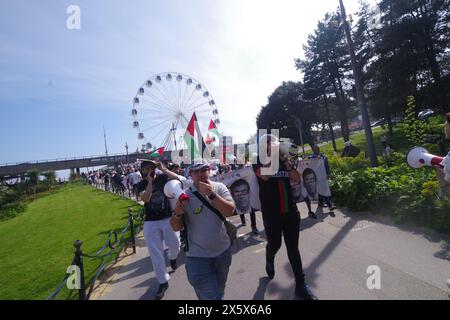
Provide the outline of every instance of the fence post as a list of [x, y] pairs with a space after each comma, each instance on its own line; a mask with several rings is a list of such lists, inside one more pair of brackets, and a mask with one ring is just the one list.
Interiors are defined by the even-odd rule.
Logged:
[[130, 206], [128, 209], [129, 215], [130, 225], [131, 231], [131, 238], [133, 250], [134, 255], [136, 252], [136, 247], [135, 240], [134, 225], [133, 210]]
[[79, 300], [84, 300], [86, 299], [85, 286], [84, 271], [82, 257], [82, 252], [81, 248], [82, 242], [81, 240], [76, 240], [74, 244], [75, 250], [76, 248], [75, 255], [75, 262], [78, 267], [79, 267], [80, 271], [80, 283], [79, 296]]

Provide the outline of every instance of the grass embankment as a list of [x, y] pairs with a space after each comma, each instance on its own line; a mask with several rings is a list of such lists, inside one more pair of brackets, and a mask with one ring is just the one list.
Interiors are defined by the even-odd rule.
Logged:
[[[127, 208], [132, 205], [137, 212], [139, 206], [131, 200], [122, 199], [112, 194], [82, 184], [68, 184], [52, 194], [36, 200], [30, 203], [26, 211], [13, 219], [0, 222], [0, 299], [45, 299], [52, 293], [64, 276], [66, 270], [73, 258], [74, 249], [73, 244], [75, 240], [79, 239], [83, 241], [82, 249], [84, 253], [93, 253], [101, 247], [105, 241], [110, 230], [121, 230], [127, 223], [128, 215]], [[98, 264], [85, 259], [85, 270], [87, 276], [91, 275]], [[61, 293], [60, 299], [65, 297]]]
[[[395, 151], [405, 153], [409, 150], [408, 143], [406, 136], [403, 131], [399, 126], [395, 126], [393, 132], [393, 136], [388, 138], [388, 143], [392, 144]], [[378, 155], [382, 155], [384, 149], [381, 142], [381, 137], [384, 136], [388, 137], [388, 129], [384, 127], [376, 127], [371, 129], [372, 130], [376, 151]], [[364, 153], [367, 149], [367, 145], [364, 131], [362, 130], [351, 133], [350, 140], [353, 145], [357, 147]], [[334, 150], [331, 142], [324, 144], [321, 148], [321, 152], [328, 154], [333, 154]], [[336, 144], [339, 155], [343, 152], [344, 146], [344, 140], [345, 139], [341, 138], [336, 140]]]

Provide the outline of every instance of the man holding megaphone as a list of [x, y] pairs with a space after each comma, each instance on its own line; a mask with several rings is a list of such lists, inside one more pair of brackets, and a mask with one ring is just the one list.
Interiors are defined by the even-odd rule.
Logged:
[[159, 286], [155, 298], [159, 300], [164, 296], [165, 292], [168, 288], [169, 275], [166, 271], [166, 266], [164, 254], [163, 240], [168, 247], [168, 255], [172, 269], [174, 270], [178, 267], [176, 259], [180, 249], [180, 244], [179, 235], [174, 232], [170, 225], [170, 219], [172, 212], [168, 198], [164, 194], [164, 187], [169, 180], [178, 178], [178, 176], [165, 168], [161, 162], [157, 162], [150, 160], [141, 160], [141, 172], [143, 179], [136, 187], [141, 199], [144, 203], [145, 215], [145, 221], [143, 230], [149, 253]]
[[295, 299], [313, 300], [317, 299], [311, 291], [305, 280], [305, 275], [299, 250], [300, 214], [292, 196], [291, 183], [300, 183], [301, 179], [299, 173], [293, 166], [289, 158], [289, 153], [287, 148], [283, 148], [277, 137], [271, 134], [260, 136], [259, 143], [259, 152], [258, 163], [253, 168], [257, 177], [263, 222], [267, 238], [266, 253], [266, 272], [269, 279], [273, 279], [275, 275], [275, 257], [281, 246], [283, 237], [286, 246], [288, 258], [294, 274], [296, 283], [294, 295]]
[[189, 282], [193, 287], [199, 300], [219, 300], [223, 298], [231, 260], [231, 236], [229, 235], [225, 218], [234, 214], [235, 204], [227, 187], [222, 183], [209, 180], [210, 166], [204, 162], [192, 164], [189, 170], [193, 184], [186, 192], [189, 200], [181, 198], [176, 205], [175, 214], [171, 220], [172, 228], [177, 231], [187, 228], [187, 240], [189, 248], [186, 254], [186, 271]]

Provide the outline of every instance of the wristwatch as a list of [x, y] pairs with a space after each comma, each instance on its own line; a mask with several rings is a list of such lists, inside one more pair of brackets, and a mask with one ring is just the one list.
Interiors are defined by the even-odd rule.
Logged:
[[208, 195], [208, 197], [210, 200], [214, 200], [216, 197], [217, 195], [214, 191], [212, 192]]

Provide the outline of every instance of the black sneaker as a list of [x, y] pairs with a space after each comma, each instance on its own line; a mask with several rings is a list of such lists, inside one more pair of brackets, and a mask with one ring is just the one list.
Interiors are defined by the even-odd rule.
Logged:
[[272, 280], [274, 278], [275, 272], [274, 261], [269, 261], [271, 260], [266, 259], [266, 272], [268, 277]]
[[317, 219], [317, 215], [313, 212], [312, 211], [308, 213], [308, 216], [313, 219]]
[[254, 233], [252, 234], [259, 235], [259, 231], [256, 227], [252, 227], [252, 231]]
[[296, 285], [294, 294], [296, 299], [305, 300], [318, 300], [316, 296], [313, 294], [311, 290], [307, 284], [302, 284], [304, 285]]
[[165, 293], [168, 288], [168, 282], [165, 283], [161, 284], [160, 284], [157, 292], [154, 299], [159, 300], [163, 298]]
[[176, 270], [178, 266], [177, 264], [177, 260], [175, 258], [174, 260], [170, 260], [170, 263], [172, 270], [176, 271], [174, 270]]
[[329, 210], [332, 211], [333, 211], [337, 208], [335, 206], [331, 204], [330, 206], [329, 204]]
[[329, 214], [330, 216], [334, 218], [335, 217], [337, 216], [335, 214], [332, 210]]
[[242, 222], [241, 225], [245, 227], [246, 226], [246, 222]]

